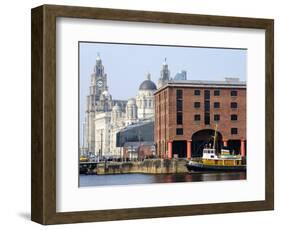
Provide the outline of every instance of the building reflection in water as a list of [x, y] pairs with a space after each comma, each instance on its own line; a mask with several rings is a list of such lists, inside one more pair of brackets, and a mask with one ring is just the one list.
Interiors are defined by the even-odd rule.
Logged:
[[216, 181], [237, 180], [242, 180], [246, 179], [246, 172], [238, 172], [230, 173], [232, 172], [224, 173], [203, 173], [192, 173], [170, 174], [127, 174], [105, 175], [80, 175], [80, 187], [87, 186], [94, 186], [117, 185], [128, 185], [141, 184], [164, 183], [187, 182]]

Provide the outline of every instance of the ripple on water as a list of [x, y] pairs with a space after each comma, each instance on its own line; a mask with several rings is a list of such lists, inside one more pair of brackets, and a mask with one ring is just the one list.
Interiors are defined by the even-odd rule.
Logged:
[[118, 185], [127, 185], [140, 184], [163, 183], [186, 182], [212, 181], [235, 180], [242, 180], [246, 179], [246, 172], [236, 172], [232, 173], [197, 173], [191, 174], [187, 173], [175, 174], [127, 174], [105, 175], [80, 175], [79, 180], [80, 178], [80, 187], [95, 186]]

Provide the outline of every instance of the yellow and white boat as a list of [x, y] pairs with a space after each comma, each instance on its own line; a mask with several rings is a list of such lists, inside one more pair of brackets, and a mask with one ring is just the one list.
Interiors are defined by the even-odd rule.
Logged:
[[[210, 146], [203, 149], [203, 155], [201, 159], [197, 161], [190, 160], [187, 164], [187, 167], [189, 171], [226, 171], [224, 172], [231, 171], [246, 171], [246, 166], [247, 165], [243, 164], [242, 156], [240, 155], [231, 154], [229, 150], [227, 149], [222, 149], [220, 154], [216, 152], [216, 149], [214, 148], [216, 141], [216, 130], [215, 133], [213, 147]], [[217, 126], [216, 129], [217, 131]]]

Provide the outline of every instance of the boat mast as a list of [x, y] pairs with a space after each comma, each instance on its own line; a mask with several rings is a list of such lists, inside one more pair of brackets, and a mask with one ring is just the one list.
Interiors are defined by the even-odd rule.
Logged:
[[215, 147], [217, 136], [217, 126], [219, 125], [216, 124], [214, 137], [213, 148], [216, 149]]

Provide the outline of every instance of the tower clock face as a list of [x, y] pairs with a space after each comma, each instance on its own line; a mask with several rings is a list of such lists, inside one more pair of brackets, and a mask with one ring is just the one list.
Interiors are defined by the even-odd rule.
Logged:
[[103, 81], [102, 80], [98, 80], [97, 83], [97, 85], [100, 89], [103, 85]]

